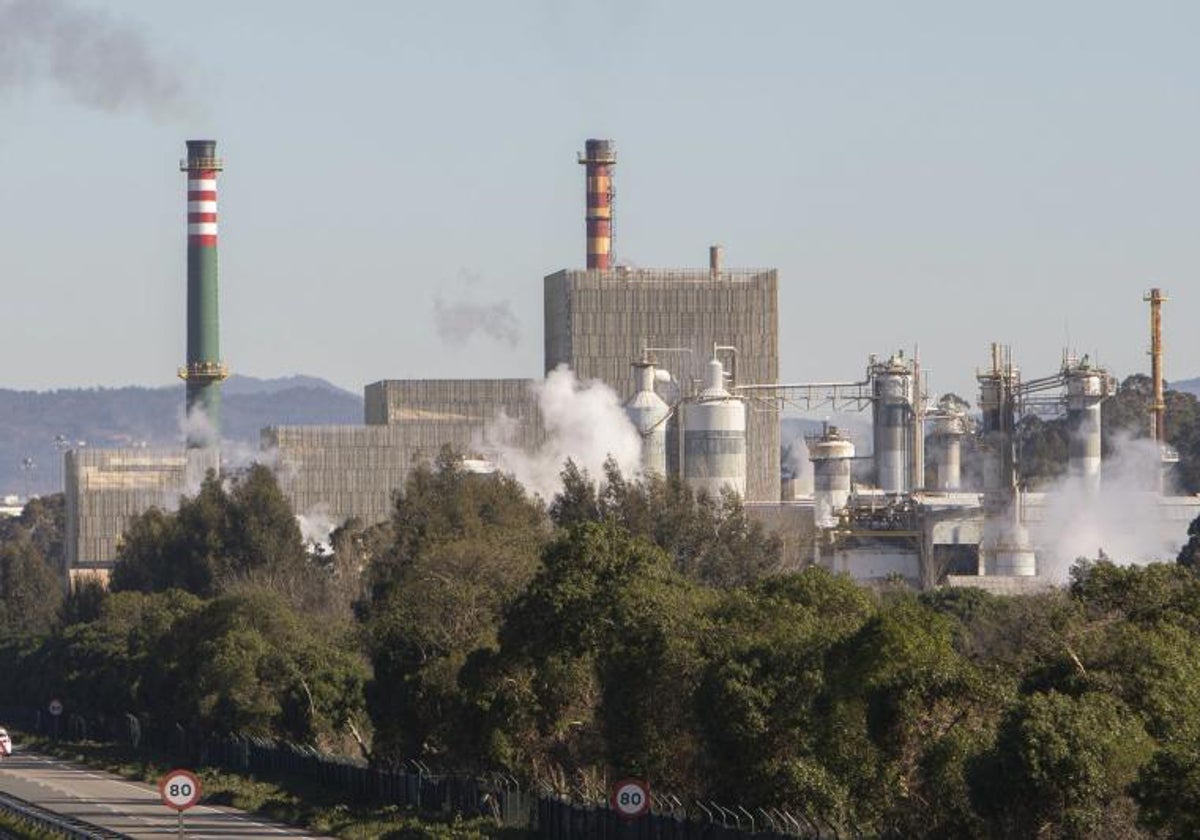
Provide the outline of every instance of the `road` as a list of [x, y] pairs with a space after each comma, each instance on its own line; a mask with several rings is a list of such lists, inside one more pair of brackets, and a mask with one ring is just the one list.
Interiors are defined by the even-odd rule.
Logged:
[[[177, 815], [163, 805], [157, 788], [148, 784], [127, 781], [116, 776], [46, 756], [19, 750], [14, 755], [0, 760], [0, 790], [59, 813], [135, 838], [162, 838], [176, 835]], [[184, 813], [185, 835], [190, 838], [310, 838], [317, 836], [230, 808], [197, 806]]]

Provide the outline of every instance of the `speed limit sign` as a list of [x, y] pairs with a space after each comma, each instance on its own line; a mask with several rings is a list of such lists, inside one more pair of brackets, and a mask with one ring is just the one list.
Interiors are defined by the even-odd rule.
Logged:
[[622, 780], [614, 786], [611, 797], [611, 806], [621, 818], [634, 819], [640, 817], [648, 811], [650, 806], [650, 794], [648, 784], [641, 780], [631, 778]]
[[159, 783], [160, 794], [164, 805], [181, 812], [197, 804], [201, 795], [201, 784], [196, 775], [189, 771], [180, 769], [175, 769], [163, 776]]

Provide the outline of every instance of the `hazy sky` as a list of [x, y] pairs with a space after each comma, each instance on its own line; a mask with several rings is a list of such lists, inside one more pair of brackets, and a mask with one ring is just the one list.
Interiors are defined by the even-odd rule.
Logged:
[[[994, 340], [1012, 344], [1014, 359], [1030, 377], [1054, 372], [1065, 344], [1097, 354], [1119, 377], [1148, 368], [1145, 289], [1160, 284], [1172, 298], [1165, 312], [1168, 379], [1200, 375], [1200, 332], [1190, 327], [1200, 243], [1200, 5], [1193, 2], [652, 2], [355, 2], [0, 0], [0, 313], [1, 387], [25, 388], [168, 383], [184, 358], [184, 139], [212, 136], [227, 164], [220, 183], [223, 356], [235, 372], [261, 376], [316, 374], [353, 390], [379, 378], [540, 375], [543, 274], [584, 263], [583, 172], [574, 160], [586, 137], [611, 137], [617, 144], [616, 252], [636, 266], [701, 266], [713, 241], [725, 244], [727, 264], [780, 269], [782, 377], [790, 381], [857, 378], [869, 355], [919, 344], [932, 389], [974, 393], [974, 373]], [[479, 309], [489, 328], [469, 334], [464, 303]]]

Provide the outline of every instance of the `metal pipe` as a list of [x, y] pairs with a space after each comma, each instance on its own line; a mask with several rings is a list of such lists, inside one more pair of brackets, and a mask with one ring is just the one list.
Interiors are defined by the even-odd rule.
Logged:
[[586, 268], [604, 270], [611, 268], [613, 228], [612, 203], [613, 193], [610, 169], [617, 162], [612, 140], [588, 139], [585, 143], [585, 152], [578, 156], [578, 163], [586, 167]]
[[219, 340], [218, 291], [217, 173], [223, 170], [223, 161], [215, 156], [216, 141], [211, 140], [188, 140], [187, 144], [188, 157], [180, 162], [180, 170], [187, 173], [187, 347], [186, 366], [179, 369], [178, 376], [186, 382], [186, 408], [189, 417], [187, 447], [204, 448], [219, 442], [220, 414], [220, 384], [228, 375], [228, 369], [220, 358]]

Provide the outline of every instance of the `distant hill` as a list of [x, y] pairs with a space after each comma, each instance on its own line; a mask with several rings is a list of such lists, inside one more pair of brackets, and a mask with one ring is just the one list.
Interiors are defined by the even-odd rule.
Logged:
[[1200, 397], [1200, 377], [1168, 382], [1166, 386], [1169, 389], [1192, 394]]
[[[54, 442], [58, 436], [71, 443], [104, 448], [139, 445], [156, 446], [178, 445], [182, 440], [184, 385], [158, 387], [84, 388], [37, 392], [0, 389], [0, 495], [26, 493], [26, 479], [31, 494], [53, 493], [61, 488], [61, 461]], [[223, 386], [223, 434], [228, 439], [256, 448], [260, 429], [267, 425], [362, 424], [363, 398], [316, 377], [302, 376], [268, 379], [234, 375]], [[33, 458], [34, 467], [28, 471], [21, 469], [24, 459]]]

